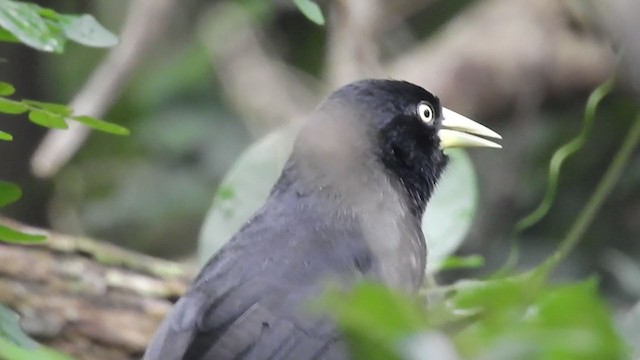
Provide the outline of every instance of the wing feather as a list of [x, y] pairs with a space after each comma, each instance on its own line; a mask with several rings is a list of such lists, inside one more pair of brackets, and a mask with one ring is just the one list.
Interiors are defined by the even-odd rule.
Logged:
[[371, 256], [359, 228], [349, 219], [328, 219], [309, 206], [299, 206], [300, 199], [281, 199], [275, 202], [268, 202], [256, 215], [203, 269], [187, 294], [181, 298], [159, 328], [144, 357], [145, 360], [164, 360], [289, 359], [293, 360], [316, 359], [347, 359], [345, 348], [334, 325], [329, 319], [310, 314], [307, 310], [308, 301], [321, 295], [326, 278], [361, 278], [363, 270], [356, 259]]

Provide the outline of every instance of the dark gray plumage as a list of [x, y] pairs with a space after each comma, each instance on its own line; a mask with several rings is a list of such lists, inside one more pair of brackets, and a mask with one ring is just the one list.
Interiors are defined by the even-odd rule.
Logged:
[[219, 359], [348, 359], [346, 347], [331, 319], [306, 312], [306, 305], [321, 294], [328, 281], [337, 281], [345, 286], [364, 278], [406, 291], [415, 291], [422, 282], [427, 250], [420, 226], [422, 213], [447, 160], [441, 149], [441, 126], [443, 110], [437, 98], [422, 88], [406, 82], [387, 80], [364, 80], [343, 87], [328, 97], [310, 117], [299, 133], [291, 156], [265, 204], [231, 240], [203, 268], [186, 295], [181, 298], [159, 328], [147, 350], [144, 359], [178, 360]]

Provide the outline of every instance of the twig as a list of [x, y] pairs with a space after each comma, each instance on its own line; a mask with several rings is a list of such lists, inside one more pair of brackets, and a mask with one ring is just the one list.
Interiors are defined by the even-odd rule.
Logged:
[[47, 241], [33, 245], [50, 249], [62, 253], [70, 254], [75, 253], [84, 255], [92, 258], [97, 262], [106, 266], [114, 266], [151, 275], [159, 278], [168, 279], [179, 278], [188, 280], [194, 277], [195, 269], [180, 265], [174, 262], [157, 258], [127, 250], [110, 244], [83, 237], [65, 235], [48, 230], [34, 227], [0, 216], [0, 224], [29, 234], [46, 235]]
[[[488, 0], [476, 2], [464, 10], [445, 26], [442, 31], [389, 63], [386, 70], [391, 77], [409, 79], [435, 92], [446, 105], [466, 114], [484, 116], [493, 115], [509, 109], [520, 99], [530, 97], [532, 92], [541, 91], [544, 95], [542, 100], [582, 92], [600, 84], [611, 74], [615, 64], [613, 51], [605, 40], [575, 31], [567, 25], [572, 15], [563, 2], [543, 0]], [[528, 40], [522, 41], [524, 35]]]
[[25, 332], [47, 345], [69, 354], [80, 360], [93, 359], [126, 360], [140, 358], [151, 336], [176, 299], [183, 295], [196, 270], [181, 264], [154, 258], [122, 248], [83, 237], [76, 237], [24, 225], [0, 216], [0, 223], [25, 232], [43, 234], [49, 238], [46, 242], [30, 245], [19, 245], [0, 242], [0, 302], [18, 312]]
[[246, 8], [235, 2], [228, 1], [215, 4], [200, 18], [198, 32], [201, 41], [207, 49], [228, 102], [240, 116], [252, 133], [257, 136], [277, 127], [285, 125], [308, 112], [317, 101], [316, 95], [312, 90], [316, 85], [312, 79], [287, 65], [268, 49], [254, 20]]

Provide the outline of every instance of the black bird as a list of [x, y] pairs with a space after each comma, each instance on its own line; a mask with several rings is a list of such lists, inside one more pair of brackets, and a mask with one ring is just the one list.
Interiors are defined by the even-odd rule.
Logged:
[[348, 359], [348, 353], [338, 331], [330, 319], [309, 314], [306, 310], [309, 302], [321, 294], [328, 280], [339, 281], [344, 287], [364, 279], [380, 282], [390, 287], [409, 292], [417, 290], [423, 281], [427, 249], [420, 225], [423, 211], [447, 162], [443, 148], [463, 146], [501, 147], [495, 143], [475, 135], [500, 139], [498, 134], [477, 123], [441, 106], [438, 98], [422, 88], [408, 82], [389, 80], [363, 80], [344, 86], [330, 95], [310, 116], [299, 132], [291, 155], [265, 203], [244, 226], [203, 268], [187, 292], [178, 302], [157, 331], [143, 359], [179, 360], [274, 359]]

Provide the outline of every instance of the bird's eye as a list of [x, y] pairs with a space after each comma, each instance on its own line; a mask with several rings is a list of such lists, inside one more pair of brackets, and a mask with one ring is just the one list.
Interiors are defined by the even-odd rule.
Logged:
[[434, 114], [433, 110], [431, 106], [425, 103], [420, 103], [417, 110], [418, 114], [425, 123], [429, 124], [433, 122], [434, 118]]

